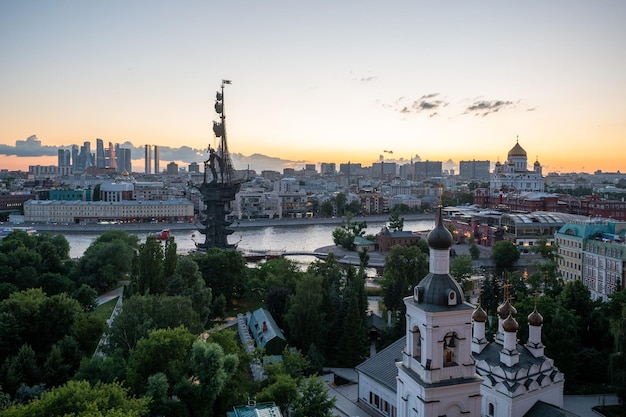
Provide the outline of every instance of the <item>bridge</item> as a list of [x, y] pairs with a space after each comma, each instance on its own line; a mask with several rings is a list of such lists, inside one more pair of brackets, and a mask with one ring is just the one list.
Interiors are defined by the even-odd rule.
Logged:
[[315, 257], [319, 259], [324, 259], [329, 255], [326, 253], [317, 252], [301, 251], [283, 251], [261, 250], [244, 250], [240, 252], [245, 260], [249, 262], [256, 262], [264, 260], [275, 259], [282, 257], [289, 256], [311, 256]]

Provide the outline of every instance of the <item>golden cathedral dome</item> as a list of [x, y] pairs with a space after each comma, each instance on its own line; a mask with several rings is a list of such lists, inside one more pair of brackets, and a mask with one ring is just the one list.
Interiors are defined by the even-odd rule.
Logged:
[[508, 156], [509, 160], [512, 157], [527, 157], [527, 152], [519, 145], [518, 141], [513, 148], [509, 151]]

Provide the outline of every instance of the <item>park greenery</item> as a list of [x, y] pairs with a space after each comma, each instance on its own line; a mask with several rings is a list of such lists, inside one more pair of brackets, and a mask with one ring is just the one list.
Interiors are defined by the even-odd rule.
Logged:
[[[57, 410], [46, 415], [105, 416], [219, 416], [250, 399], [275, 402], [285, 414], [328, 417], [334, 404], [318, 376], [325, 367], [354, 367], [369, 356], [368, 301], [365, 286], [369, 255], [361, 250], [358, 266], [344, 265], [332, 254], [303, 268], [284, 257], [251, 266], [234, 250], [209, 249], [206, 253], [178, 255], [174, 238], [162, 243], [151, 237], [144, 242], [123, 231], [104, 232], [77, 260], [69, 258], [69, 245], [63, 236], [45, 234], [30, 236], [18, 230], [0, 241], [0, 416], [41, 415], [40, 410]], [[593, 301], [582, 282], [564, 282], [558, 274], [556, 247], [542, 240], [531, 249], [541, 260], [526, 271], [515, 267], [520, 252], [509, 242], [497, 242], [491, 253], [497, 269], [486, 273], [479, 303], [492, 317], [507, 292], [518, 311], [519, 340], [527, 340], [526, 318], [535, 307], [544, 316], [543, 337], [546, 353], [566, 376], [566, 392], [585, 392], [608, 381], [623, 399], [626, 394], [626, 362], [622, 353], [626, 347], [626, 292], [619, 291], [607, 302]], [[392, 312], [392, 325], [381, 333], [380, 348], [405, 335], [404, 299], [428, 272], [428, 245], [422, 240], [410, 247], [395, 246], [386, 256], [386, 265], [380, 282], [385, 311]], [[233, 330], [219, 328], [225, 317], [253, 305], [266, 307], [289, 341], [281, 363], [265, 364], [266, 379], [254, 382], [249, 373], [250, 363], [263, 356], [262, 350], [250, 358]], [[125, 284], [123, 308], [110, 323], [94, 312], [97, 295]], [[449, 273], [465, 287], [473, 272], [473, 261], [479, 255], [452, 256]], [[352, 222], [350, 215], [338, 235], [363, 236], [366, 222]], [[402, 218], [398, 214], [389, 219], [395, 229], [401, 230]], [[107, 342], [98, 346], [103, 334]]]

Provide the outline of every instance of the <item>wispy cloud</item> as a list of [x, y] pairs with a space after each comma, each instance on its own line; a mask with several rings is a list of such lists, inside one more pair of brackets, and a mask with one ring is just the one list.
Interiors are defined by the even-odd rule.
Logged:
[[393, 106], [384, 106], [393, 108], [396, 111], [402, 114], [413, 114], [427, 113], [429, 117], [433, 117], [439, 114], [436, 110], [447, 106], [449, 103], [440, 97], [440, 93], [432, 93], [421, 96], [419, 99], [412, 100], [405, 97], [400, 97]]
[[474, 100], [471, 104], [467, 106], [463, 114], [472, 114], [483, 117], [493, 113], [495, 113], [503, 109], [513, 108], [515, 107], [515, 103], [511, 101], [497, 100]]

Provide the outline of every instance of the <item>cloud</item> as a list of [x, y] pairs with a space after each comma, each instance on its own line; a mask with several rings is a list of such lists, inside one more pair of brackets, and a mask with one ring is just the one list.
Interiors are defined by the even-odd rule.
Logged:
[[498, 100], [476, 100], [468, 106], [465, 110], [463, 114], [473, 114], [477, 116], [486, 116], [492, 113], [498, 112], [502, 109], [512, 108], [516, 107], [514, 103], [510, 101]]
[[364, 82], [369, 82], [374, 81], [378, 78], [376, 76], [370, 75], [366, 76], [362, 76], [354, 75], [352, 71], [350, 71], [351, 78], [353, 81]]
[[396, 105], [390, 106], [384, 105], [384, 107], [390, 107], [402, 114], [417, 114], [425, 112], [431, 117], [437, 116], [438, 112], [436, 110], [447, 106], [449, 103], [441, 98], [439, 93], [431, 93], [421, 96], [420, 98], [413, 100], [408, 99], [404, 97], [400, 97], [395, 104]]
[[0, 144], [0, 155], [10, 155], [20, 157], [54, 156], [58, 155], [58, 147], [50, 146], [42, 146], [36, 135], [32, 135], [25, 140], [15, 140], [15, 146]]
[[[295, 161], [255, 154], [248, 156], [238, 153], [231, 153], [231, 158], [236, 169], [243, 170], [249, 168], [259, 172], [263, 170], [271, 170], [280, 172], [287, 167], [293, 167], [300, 170], [307, 163], [311, 161]], [[15, 146], [0, 144], [0, 155], [10, 155], [20, 157], [32, 157], [57, 156], [59, 149], [71, 150], [72, 145], [50, 146], [43, 146], [37, 136], [33, 135], [24, 140], [16, 140]], [[195, 162], [200, 164], [208, 158], [207, 148], [197, 149], [186, 146], [177, 148], [166, 146], [159, 146], [159, 157], [162, 167], [170, 162], [187, 163]], [[145, 151], [144, 145], [136, 146], [128, 141], [119, 144], [120, 148], [131, 149], [131, 159], [138, 165], [143, 166]], [[91, 152], [95, 154], [96, 146], [95, 139], [91, 142]], [[110, 141], [104, 140], [105, 148]], [[151, 150], [154, 156], [154, 145]], [[84, 144], [80, 142], [79, 147]], [[136, 163], [141, 160], [141, 164]]]

